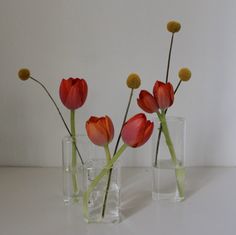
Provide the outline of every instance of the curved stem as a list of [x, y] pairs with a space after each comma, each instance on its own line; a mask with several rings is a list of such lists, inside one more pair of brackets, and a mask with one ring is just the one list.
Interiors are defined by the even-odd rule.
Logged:
[[84, 191], [83, 200], [83, 212], [84, 216], [88, 219], [88, 203], [91, 192], [92, 192], [102, 178], [103, 177], [107, 174], [108, 171], [112, 168], [114, 164], [118, 159], [127, 147], [126, 143], [125, 145], [124, 143], [117, 152], [111, 159], [104, 167], [101, 171], [95, 178], [88, 187], [87, 191], [85, 193]]
[[[66, 127], [66, 129], [71, 137], [72, 137], [72, 133], [71, 133], [69, 128], [65, 121], [65, 120], [58, 106], [53, 98], [47, 89], [43, 84], [44, 83], [42, 83], [36, 79], [32, 77], [29, 78], [31, 79], [40, 85], [45, 91], [53, 103], [57, 110], [65, 127]], [[74, 146], [76, 147], [76, 150], [80, 158], [81, 163], [84, 164], [83, 160], [79, 151], [77, 147], [78, 146]]]

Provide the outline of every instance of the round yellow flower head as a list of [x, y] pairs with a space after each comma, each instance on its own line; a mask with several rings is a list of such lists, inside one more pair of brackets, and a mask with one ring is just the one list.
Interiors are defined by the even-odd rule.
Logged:
[[181, 28], [181, 24], [179, 22], [175, 21], [169, 21], [167, 25], [167, 30], [172, 33], [174, 33], [179, 32]]
[[141, 80], [138, 74], [134, 73], [131, 73], [128, 77], [126, 82], [128, 87], [132, 89], [136, 89], [140, 87], [141, 83]]
[[181, 68], [179, 71], [178, 75], [181, 81], [188, 81], [191, 77], [191, 71], [187, 68]]
[[26, 68], [23, 68], [19, 70], [18, 73], [19, 78], [24, 81], [30, 78], [30, 70]]

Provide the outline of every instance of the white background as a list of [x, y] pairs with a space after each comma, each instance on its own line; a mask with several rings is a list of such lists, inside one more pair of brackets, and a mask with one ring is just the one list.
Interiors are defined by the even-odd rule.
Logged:
[[[118, 133], [127, 102], [129, 91], [125, 83], [129, 72], [136, 72], [142, 77], [142, 88], [151, 90], [156, 79], [163, 80], [165, 76], [168, 50], [171, 35], [166, 29], [166, 23], [173, 18], [182, 23], [181, 31], [175, 36], [170, 74], [170, 79], [175, 86], [178, 80], [177, 75], [179, 68], [187, 66], [192, 69], [193, 77], [188, 83], [183, 84], [168, 114], [186, 117], [187, 123], [187, 137], [186, 156], [188, 165], [219, 165], [236, 166], [235, 145], [236, 81], [236, 27], [235, 0], [135, 0], [14, 0], [0, 0], [0, 151], [0, 165], [55, 166], [61, 165], [61, 138], [67, 134], [54, 107], [41, 88], [31, 80], [24, 82], [17, 79], [17, 70], [22, 67], [29, 67], [33, 76], [45, 83], [68, 121], [69, 113], [61, 104], [58, 94], [59, 85], [62, 78], [73, 77], [82, 77], [87, 80], [89, 87], [89, 94], [85, 105], [77, 111], [77, 130], [84, 132], [84, 122], [92, 115], [109, 115], [113, 120]], [[123, 157], [123, 165], [141, 166], [150, 166], [151, 160], [148, 144], [136, 154], [130, 150]], [[136, 91], [129, 116], [141, 111], [135, 103], [139, 91]]]

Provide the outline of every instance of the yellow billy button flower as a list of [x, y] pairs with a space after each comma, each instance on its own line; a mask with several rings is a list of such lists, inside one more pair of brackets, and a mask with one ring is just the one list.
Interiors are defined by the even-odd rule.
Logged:
[[169, 21], [167, 24], [167, 30], [172, 33], [174, 33], [179, 32], [181, 28], [181, 24], [179, 22], [175, 21]]
[[128, 76], [127, 81], [127, 83], [126, 81], [128, 87], [132, 89], [136, 89], [140, 87], [141, 83], [141, 80], [138, 74], [134, 73], [132, 73]]
[[23, 68], [19, 70], [18, 73], [19, 78], [24, 81], [29, 79], [30, 77], [30, 70], [26, 68]]
[[178, 75], [181, 81], [186, 81], [190, 80], [191, 76], [191, 71], [187, 68], [181, 68], [179, 71]]

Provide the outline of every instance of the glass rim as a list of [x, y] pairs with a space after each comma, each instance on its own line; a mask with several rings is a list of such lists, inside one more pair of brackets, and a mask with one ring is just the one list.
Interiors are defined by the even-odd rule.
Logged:
[[[66, 142], [69, 141], [67, 142], [71, 142], [72, 138], [72, 136], [68, 135], [65, 136], [61, 139]], [[86, 138], [84, 137], [88, 138], [87, 134], [83, 133], [82, 134], [78, 134], [74, 137], [77, 139], [78, 138]]]
[[[103, 159], [88, 159], [88, 160], [84, 162], [83, 168], [87, 169], [85, 170], [94, 169], [101, 169], [105, 168], [106, 164], [106, 160], [105, 158]], [[104, 162], [104, 165], [100, 167], [101, 166], [92, 166], [94, 167], [90, 166], [86, 166], [86, 164], [90, 164], [88, 163], [93, 161], [97, 161]], [[111, 168], [107, 168], [107, 170], [119, 168], [117, 167], [120, 167], [120, 162], [118, 161], [117, 160]]]
[[[182, 123], [186, 122], [186, 118], [185, 118], [181, 116], [175, 116], [171, 115], [173, 116], [166, 116], [167, 123], [169, 121], [175, 121], [184, 122]], [[159, 116], [156, 116], [152, 118], [152, 121], [156, 121], [157, 120], [159, 124], [160, 122], [160, 121], [158, 117]]]

